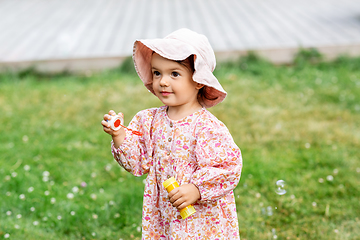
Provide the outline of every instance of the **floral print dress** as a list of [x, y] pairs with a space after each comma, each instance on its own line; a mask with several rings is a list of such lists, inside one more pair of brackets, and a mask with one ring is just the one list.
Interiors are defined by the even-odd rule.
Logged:
[[[233, 140], [226, 126], [207, 110], [204, 108], [180, 120], [175, 121], [168, 118], [167, 113], [167, 106], [140, 111], [129, 124], [129, 128], [139, 131], [144, 134], [140, 137], [127, 130], [125, 140], [117, 150], [112, 142], [112, 153], [116, 161], [126, 170], [136, 176], [147, 174], [143, 203], [142, 234], [142, 239], [225, 239], [240, 239], [235, 201], [233, 190], [239, 182], [242, 166], [242, 159], [240, 150]], [[192, 183], [196, 185], [200, 191], [201, 199], [193, 204], [196, 212], [186, 219], [182, 219], [178, 210], [172, 206], [168, 198], [168, 194], [162, 183], [171, 176], [175, 177], [179, 185]]]

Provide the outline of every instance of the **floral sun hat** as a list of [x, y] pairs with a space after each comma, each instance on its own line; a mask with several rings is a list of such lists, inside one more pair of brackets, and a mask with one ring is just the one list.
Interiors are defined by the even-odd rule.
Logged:
[[204, 90], [211, 98], [203, 98], [199, 99], [200, 104], [204, 107], [208, 108], [214, 106], [224, 100], [227, 94], [220, 84], [217, 78], [213, 74], [216, 64], [215, 54], [206, 36], [197, 33], [185, 28], [183, 28], [173, 32], [164, 38], [162, 39], [150, 39], [136, 40], [134, 44], [133, 55], [133, 59], [136, 71], [146, 87], [149, 91], [155, 94], [152, 85], [151, 59], [153, 51], [165, 58], [176, 61], [184, 60], [191, 55], [195, 55], [193, 79], [196, 83], [204, 84]]

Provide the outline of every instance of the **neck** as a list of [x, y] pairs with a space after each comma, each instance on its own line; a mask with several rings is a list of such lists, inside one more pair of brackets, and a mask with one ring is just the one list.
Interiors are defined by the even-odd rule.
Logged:
[[179, 120], [190, 115], [199, 110], [203, 107], [197, 102], [197, 103], [190, 106], [169, 106], [167, 110], [167, 114], [170, 119], [175, 120]]

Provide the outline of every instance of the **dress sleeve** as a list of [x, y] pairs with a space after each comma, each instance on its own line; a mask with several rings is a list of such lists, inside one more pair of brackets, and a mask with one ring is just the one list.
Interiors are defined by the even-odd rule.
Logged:
[[201, 195], [201, 199], [198, 201], [209, 201], [218, 199], [226, 195], [236, 187], [240, 179], [242, 164], [242, 159], [241, 152], [237, 145], [234, 143], [233, 139], [225, 125], [223, 123], [211, 122], [210, 124], [206, 124], [201, 127], [200, 131], [197, 131], [196, 150], [196, 156], [198, 164], [198, 168], [193, 174], [191, 182], [197, 186]]
[[152, 164], [152, 154], [151, 131], [151, 124], [156, 113], [156, 109], [147, 109], [149, 110], [144, 110], [135, 115], [129, 125], [129, 128], [136, 131], [140, 131], [143, 135], [142, 136], [138, 136], [134, 134], [125, 128], [126, 136], [123, 142], [119, 147], [120, 148], [115, 148], [113, 141], [111, 143], [111, 150], [115, 160], [127, 171], [131, 173], [136, 176], [140, 176], [144, 174], [148, 173], [149, 169]]

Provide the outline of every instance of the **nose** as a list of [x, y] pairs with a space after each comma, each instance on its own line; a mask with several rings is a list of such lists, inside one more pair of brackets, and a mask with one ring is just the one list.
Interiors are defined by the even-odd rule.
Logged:
[[168, 87], [169, 86], [169, 82], [167, 78], [165, 76], [161, 78], [160, 82], [160, 86], [163, 87]]

